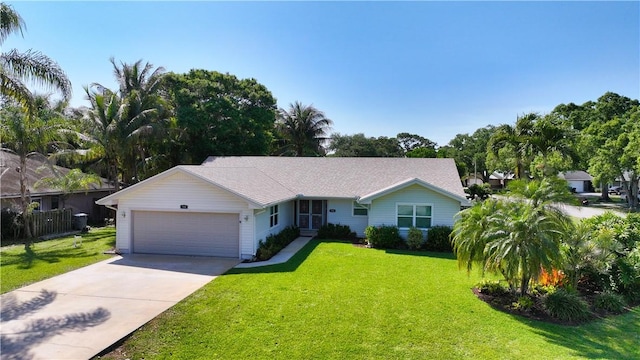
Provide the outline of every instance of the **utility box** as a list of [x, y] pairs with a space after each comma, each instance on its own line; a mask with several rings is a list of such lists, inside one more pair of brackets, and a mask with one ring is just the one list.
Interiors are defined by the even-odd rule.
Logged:
[[84, 213], [79, 213], [74, 215], [74, 228], [77, 230], [82, 230], [86, 228], [88, 219], [88, 214]]

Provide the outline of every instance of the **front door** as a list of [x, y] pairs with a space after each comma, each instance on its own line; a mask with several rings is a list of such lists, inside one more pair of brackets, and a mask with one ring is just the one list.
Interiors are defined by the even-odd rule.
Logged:
[[325, 220], [325, 214], [326, 202], [323, 200], [299, 200], [298, 205], [298, 225], [300, 229], [304, 229], [317, 230], [324, 224]]

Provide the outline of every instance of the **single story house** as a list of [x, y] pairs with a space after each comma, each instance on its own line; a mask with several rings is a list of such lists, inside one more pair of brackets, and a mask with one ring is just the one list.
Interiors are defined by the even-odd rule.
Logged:
[[591, 175], [584, 171], [568, 171], [560, 174], [559, 173], [559, 177], [566, 180], [570, 188], [575, 189], [574, 193], [575, 192], [579, 193], [588, 192], [593, 192], [594, 190], [592, 182], [593, 178]]
[[[88, 190], [81, 190], [66, 194], [60, 189], [45, 186], [35, 187], [36, 183], [41, 179], [62, 176], [68, 173], [70, 169], [58, 166], [51, 166], [42, 159], [34, 158], [27, 158], [27, 190], [31, 197], [31, 201], [40, 204], [36, 210], [43, 211], [61, 209], [63, 205], [74, 213], [86, 213], [90, 222], [102, 223], [108, 215], [108, 210], [94, 202], [113, 192], [115, 187], [109, 184], [106, 179], [102, 179], [102, 184], [91, 185]], [[0, 151], [0, 205], [2, 209], [8, 208], [16, 210], [20, 209], [20, 160], [18, 155], [5, 151]]]
[[117, 229], [116, 246], [122, 253], [146, 253], [217, 256], [248, 259], [254, 256], [260, 241], [290, 225], [298, 226], [302, 232], [311, 235], [327, 223], [347, 225], [361, 237], [368, 225], [397, 225], [405, 236], [411, 225], [427, 231], [433, 225], [453, 225], [455, 214], [464, 206], [468, 206], [453, 159], [400, 158], [276, 157], [249, 157], [210, 157], [203, 164], [177, 166], [146, 180], [96, 201], [117, 211]]
[[506, 172], [494, 171], [489, 177], [489, 183], [492, 189], [499, 189], [506, 188], [509, 182], [515, 179], [515, 175], [510, 172]]

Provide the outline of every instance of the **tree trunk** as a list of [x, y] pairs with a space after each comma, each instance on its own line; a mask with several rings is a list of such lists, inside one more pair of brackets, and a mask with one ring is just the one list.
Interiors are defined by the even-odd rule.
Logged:
[[523, 275], [521, 282], [521, 288], [520, 286], [521, 296], [525, 296], [527, 293], [530, 277], [529, 276], [525, 276]]
[[30, 195], [27, 188], [27, 177], [26, 154], [20, 154], [20, 166], [19, 170], [20, 176], [20, 197], [21, 207], [23, 215], [23, 219], [25, 232], [25, 249], [28, 249], [30, 247], [32, 235], [31, 226], [31, 219], [29, 206], [31, 202]]
[[605, 201], [611, 201], [609, 196], [608, 193], [608, 188], [604, 181], [601, 181], [601, 199]]

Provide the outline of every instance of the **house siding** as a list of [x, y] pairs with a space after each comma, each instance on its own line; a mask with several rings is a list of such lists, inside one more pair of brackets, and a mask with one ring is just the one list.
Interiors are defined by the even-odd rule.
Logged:
[[[165, 178], [149, 183], [143, 187], [125, 195], [119, 200], [117, 216], [117, 228], [116, 247], [124, 253], [130, 253], [132, 248], [132, 225], [133, 217], [131, 212], [135, 210], [162, 211], [204, 212], [219, 213], [238, 213], [239, 220], [240, 246], [240, 257], [247, 257], [253, 254], [253, 212], [246, 201], [224, 190], [198, 179], [183, 173], [178, 172]], [[180, 205], [187, 205], [189, 209], [181, 209]], [[246, 214], [248, 220], [243, 219]]]
[[254, 210], [255, 226], [255, 232], [256, 234], [254, 244], [256, 250], [260, 240], [265, 240], [270, 235], [276, 234], [280, 232], [285, 228], [294, 224], [294, 201], [289, 201], [277, 204], [279, 208], [278, 221], [278, 225], [270, 229], [270, 206], [263, 210]]
[[[418, 185], [412, 185], [405, 188], [373, 200], [369, 212], [369, 219], [368, 225], [377, 226], [385, 225], [396, 226], [397, 221], [396, 216], [396, 205], [399, 203], [422, 203], [432, 205], [432, 226], [439, 225], [453, 226], [455, 214], [460, 211], [460, 201], [450, 198]], [[401, 230], [400, 235], [405, 239], [407, 235], [407, 230]]]
[[327, 223], [346, 225], [350, 227], [351, 231], [355, 232], [357, 236], [364, 237], [364, 231], [368, 224], [368, 216], [353, 216], [353, 211], [352, 207], [353, 199], [329, 199], [327, 205], [328, 209], [327, 214]]

